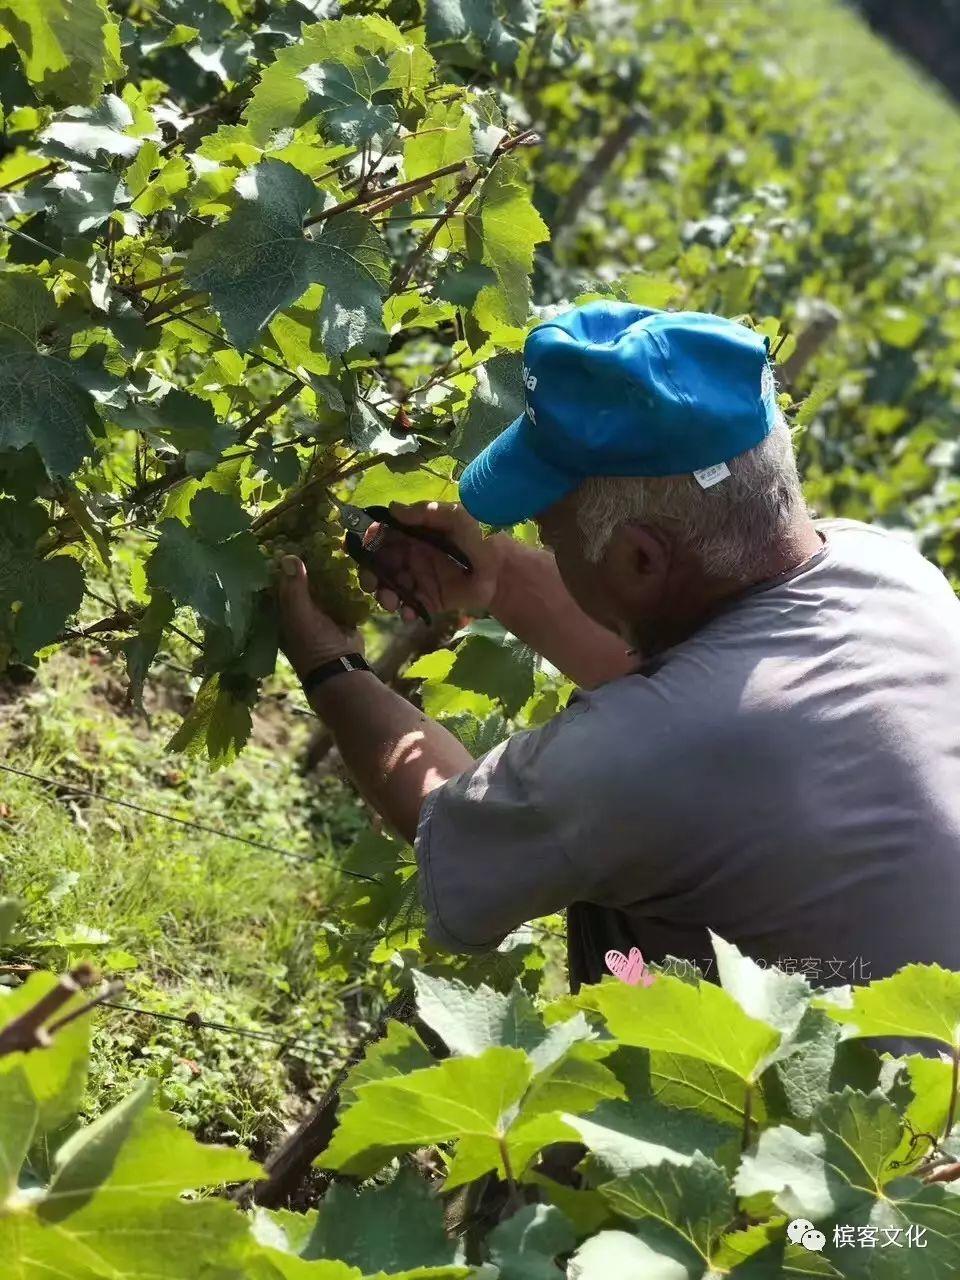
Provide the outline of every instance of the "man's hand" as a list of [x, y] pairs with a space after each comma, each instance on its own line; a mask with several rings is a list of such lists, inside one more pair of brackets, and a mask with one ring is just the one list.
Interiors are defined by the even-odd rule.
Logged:
[[318, 665], [347, 654], [363, 652], [363, 641], [358, 631], [344, 631], [328, 617], [314, 602], [310, 594], [305, 565], [296, 557], [288, 554], [280, 562], [281, 575], [278, 588], [281, 640], [282, 648], [301, 680]]
[[[497, 590], [501, 571], [511, 540], [500, 534], [484, 538], [479, 525], [461, 505], [431, 501], [412, 504], [390, 503], [390, 512], [399, 522], [431, 529], [456, 544], [472, 562], [474, 572], [467, 574], [441, 552], [426, 544], [389, 529], [376, 555], [386, 574], [407, 593], [419, 599], [431, 614], [457, 609], [472, 614], [484, 614], [489, 610]], [[365, 590], [373, 592], [384, 610], [395, 611], [401, 607], [395, 592], [378, 584], [374, 574], [365, 569], [359, 576]], [[405, 620], [413, 620], [416, 614], [408, 606], [400, 610]], [[375, 525], [367, 532], [366, 539], [374, 537], [380, 526]]]
[[[368, 671], [352, 671], [338, 674], [311, 692], [310, 704], [334, 736], [343, 762], [366, 800], [410, 843], [415, 839], [423, 800], [433, 789], [470, 767], [473, 758], [453, 735]], [[305, 567], [296, 556], [283, 557], [278, 592], [282, 646], [301, 680], [317, 665], [363, 649], [359, 634], [343, 630], [312, 602]]]

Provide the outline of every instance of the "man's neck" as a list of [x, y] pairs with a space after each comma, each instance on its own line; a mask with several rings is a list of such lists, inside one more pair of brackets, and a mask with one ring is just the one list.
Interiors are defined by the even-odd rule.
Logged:
[[747, 585], [754, 586], [799, 568], [819, 552], [823, 545], [823, 539], [811, 518], [805, 514], [784, 536], [771, 550], [769, 562], [760, 567], [756, 579]]
[[650, 657], [687, 639], [703, 626], [728, 603], [747, 592], [800, 568], [822, 549], [823, 539], [809, 516], [802, 516], [770, 550], [769, 555], [757, 567], [749, 578], [709, 579], [703, 577], [698, 566], [691, 569], [684, 593], [691, 606], [681, 611], [672, 620], [660, 619], [654, 627], [642, 626], [631, 637], [646, 657]]

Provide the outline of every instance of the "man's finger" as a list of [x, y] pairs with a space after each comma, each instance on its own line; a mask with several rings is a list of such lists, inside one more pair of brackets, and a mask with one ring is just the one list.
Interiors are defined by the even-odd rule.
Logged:
[[286, 627], [295, 629], [300, 625], [310, 627], [314, 607], [310, 594], [306, 569], [302, 561], [294, 555], [285, 555], [280, 561], [280, 573], [278, 593], [282, 616]]
[[394, 612], [398, 609], [399, 603], [399, 598], [393, 590], [384, 587], [377, 590], [374, 596], [383, 609], [389, 612]]

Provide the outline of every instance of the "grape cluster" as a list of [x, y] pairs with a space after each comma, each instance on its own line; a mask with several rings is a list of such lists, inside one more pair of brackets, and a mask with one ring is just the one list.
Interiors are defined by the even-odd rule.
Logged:
[[366, 621], [370, 613], [370, 597], [361, 590], [357, 579], [355, 563], [342, 551], [342, 531], [331, 504], [322, 500], [318, 503], [301, 504], [281, 514], [272, 525], [271, 536], [263, 541], [263, 547], [276, 563], [285, 554], [295, 554], [304, 562], [308, 575], [311, 595], [314, 601], [332, 620], [345, 629], [352, 629]]

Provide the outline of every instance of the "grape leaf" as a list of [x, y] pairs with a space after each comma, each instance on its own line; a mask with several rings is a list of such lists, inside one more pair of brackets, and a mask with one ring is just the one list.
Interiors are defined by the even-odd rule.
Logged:
[[[74, 1118], [79, 1109], [86, 1082], [90, 1029], [86, 1019], [76, 1019], [58, 1032], [54, 1044], [43, 1052], [13, 1053], [0, 1056], [0, 1082], [7, 1073], [22, 1073], [36, 1103], [36, 1137], [52, 1134]], [[56, 975], [47, 971], [30, 974], [23, 986], [12, 990], [0, 986], [0, 1028], [33, 1006], [58, 983]], [[80, 1001], [76, 997], [64, 1008], [67, 1012]]]
[[644, 1280], [700, 1280], [703, 1275], [702, 1261], [695, 1260], [690, 1265], [654, 1248], [627, 1232], [618, 1230], [605, 1230], [585, 1241], [571, 1258], [568, 1269], [569, 1280], [608, 1280], [614, 1276], [635, 1276]]
[[435, 286], [435, 295], [460, 307], [472, 308], [481, 289], [488, 285], [496, 285], [496, 276], [490, 268], [478, 262], [466, 262], [460, 265], [451, 260], [447, 262], [438, 274]]
[[468, 463], [488, 445], [503, 429], [524, 412], [524, 391], [522, 375], [522, 358], [519, 354], [508, 353], [495, 356], [476, 370], [477, 383], [466, 412], [460, 424], [452, 453], [461, 462]]
[[[191, 171], [183, 156], [174, 156], [161, 165], [156, 173], [146, 181], [136, 182], [129, 169], [125, 177], [125, 182], [132, 198], [132, 208], [135, 213], [149, 216], [162, 209], [171, 208], [175, 203], [174, 197], [188, 187], [191, 181]], [[146, 143], [144, 149], [151, 144]]]
[[141, 400], [113, 416], [121, 426], [153, 433], [173, 444], [181, 454], [203, 454], [211, 464], [234, 439], [234, 432], [218, 419], [211, 402], [174, 387], [156, 402]]
[[316, 63], [299, 74], [311, 93], [306, 110], [321, 115], [325, 134], [334, 141], [357, 147], [396, 125], [396, 112], [388, 102], [374, 102], [375, 95], [382, 91], [389, 77], [389, 68], [382, 58], [371, 56], [351, 66], [340, 63]]
[[4, 1203], [16, 1191], [20, 1172], [35, 1138], [38, 1118], [38, 1108], [26, 1075], [20, 1068], [0, 1074], [0, 1113], [3, 1117], [3, 1124], [0, 1128], [0, 1204]]
[[316, 279], [326, 286], [318, 317], [318, 332], [325, 351], [330, 355], [342, 355], [355, 349], [377, 350], [386, 345], [387, 337], [382, 321], [382, 301], [389, 279], [389, 268], [382, 239], [371, 222], [360, 214], [346, 212], [322, 224], [321, 234], [314, 239]]
[[[576, 1017], [551, 1028], [551, 1037], [534, 1050], [531, 1059], [537, 1062], [537, 1071], [523, 1102], [521, 1118], [528, 1119], [551, 1112], [560, 1113], [592, 1112], [599, 1104], [611, 1099], [624, 1098], [623, 1085], [603, 1061], [612, 1052], [610, 1043], [594, 1043], [583, 1040], [584, 1029]], [[559, 1039], [552, 1034], [561, 1031]]]
[[385, 18], [372, 14], [362, 17], [347, 16], [334, 20], [317, 22], [304, 29], [301, 40], [279, 52], [274, 62], [265, 69], [244, 113], [254, 141], [264, 146], [275, 131], [301, 122], [310, 91], [299, 75], [312, 65], [338, 63], [352, 71], [359, 69], [369, 54], [386, 56], [390, 73], [382, 89], [398, 89], [413, 96], [421, 94], [433, 78], [434, 61], [426, 50], [410, 42], [410, 37]]
[[373, 1081], [405, 1075], [413, 1071], [434, 1065], [434, 1061], [429, 1051], [415, 1031], [403, 1023], [390, 1021], [385, 1036], [372, 1042], [366, 1050], [363, 1058], [350, 1072], [341, 1090], [341, 1097], [346, 1101], [355, 1096], [358, 1088], [362, 1085]]
[[603, 1170], [607, 1177], [625, 1176], [635, 1169], [667, 1162], [689, 1164], [697, 1150], [724, 1165], [727, 1156], [738, 1149], [740, 1132], [732, 1126], [724, 1125], [698, 1111], [684, 1110], [663, 1105], [652, 1093], [642, 1096], [631, 1091], [629, 1100], [605, 1100], [585, 1116], [565, 1116], [567, 1123], [580, 1134], [581, 1139], [591, 1152], [590, 1170]]
[[346, 213], [324, 223], [320, 234], [310, 239], [304, 234], [303, 221], [317, 194], [309, 178], [280, 160], [264, 160], [239, 178], [235, 185], [241, 201], [230, 218], [196, 241], [184, 274], [192, 288], [208, 291], [230, 341], [241, 350], [250, 347], [271, 318], [301, 297], [312, 283], [326, 286], [320, 317], [320, 333], [327, 352], [339, 354], [362, 343], [380, 325], [382, 300], [387, 280], [387, 265], [379, 235], [369, 221], [357, 213]]
[[179, 728], [167, 744], [170, 751], [181, 751], [193, 757], [205, 750], [214, 770], [232, 762], [248, 739], [252, 729], [251, 708], [252, 698], [240, 697], [223, 686], [220, 674], [214, 674], [205, 680], [198, 691], [192, 707]]
[[353, 501], [360, 505], [388, 504], [392, 501], [411, 503], [428, 500], [451, 501], [456, 498], [456, 482], [442, 473], [449, 465], [441, 461], [432, 465], [429, 471], [420, 469], [403, 472], [392, 471], [387, 464], [379, 464], [365, 471], [353, 492]]
[[[249, 1244], [248, 1228], [243, 1216], [224, 1200], [209, 1198], [190, 1203], [170, 1197], [164, 1200], [142, 1199], [135, 1193], [123, 1192], [123, 1213], [117, 1211], [118, 1199], [108, 1182], [86, 1207], [59, 1222], [49, 1225], [30, 1212], [16, 1215], [16, 1227], [5, 1242], [0, 1232], [0, 1248], [15, 1280], [30, 1280], [39, 1275], [75, 1280], [100, 1280], [122, 1276], [150, 1276], [150, 1280], [180, 1280], [201, 1275], [222, 1280], [246, 1280], [247, 1272], [240, 1259]], [[144, 1260], [149, 1258], [149, 1272], [144, 1272]]]
[[54, 200], [50, 220], [66, 235], [86, 235], [99, 227], [116, 211], [130, 204], [131, 198], [125, 184], [112, 173], [90, 172], [82, 173], [71, 170], [55, 176], [47, 186]]
[[724, 1170], [700, 1153], [695, 1153], [689, 1164], [663, 1163], [657, 1166], [636, 1170], [626, 1177], [617, 1179], [600, 1187], [600, 1195], [619, 1215], [635, 1220], [637, 1235], [653, 1248], [663, 1248], [692, 1268], [709, 1264], [715, 1243], [736, 1212], [736, 1202]]
[[323, 1167], [362, 1176], [375, 1172], [395, 1154], [427, 1144], [474, 1136], [498, 1141], [505, 1127], [504, 1114], [519, 1100], [530, 1078], [531, 1066], [523, 1051], [495, 1046], [477, 1057], [453, 1059], [397, 1079], [375, 1081], [357, 1088], [355, 1101], [343, 1114], [333, 1140], [317, 1162]]
[[0, 504], [0, 666], [4, 666], [10, 651], [15, 651], [23, 661], [30, 661], [37, 651], [54, 640], [69, 616], [79, 608], [84, 593], [84, 575], [80, 564], [72, 557], [56, 555], [43, 560], [36, 556], [34, 546], [47, 527], [47, 516], [37, 504], [22, 504], [10, 499], [1, 499]]
[[587, 1039], [592, 1033], [583, 1016], [547, 1028], [526, 992], [516, 983], [507, 995], [483, 984], [473, 990], [461, 982], [415, 971], [414, 982], [418, 1013], [421, 1019], [437, 1033], [454, 1054], [477, 1055], [494, 1045], [523, 1049], [529, 1056], [536, 1072], [556, 1061], [576, 1039]]
[[534, 692], [534, 675], [539, 661], [535, 652], [516, 637], [506, 632], [497, 640], [483, 634], [469, 634], [459, 647], [448, 678], [450, 682], [462, 689], [473, 691], [498, 700], [508, 715], [515, 715]]
[[97, 1118], [95, 1122], [71, 1136], [56, 1154], [54, 1178], [37, 1214], [45, 1222], [56, 1223], [81, 1210], [105, 1184], [112, 1194], [134, 1193], [140, 1203], [175, 1197], [186, 1189], [248, 1181], [259, 1169], [246, 1150], [197, 1143], [169, 1113], [150, 1108], [154, 1085], [144, 1081], [133, 1093]]
[[417, 451], [420, 444], [415, 435], [400, 436], [390, 430], [391, 422], [380, 411], [363, 401], [358, 401], [351, 407], [348, 422], [349, 438], [353, 445], [367, 453], [395, 456]]
[[67, 476], [77, 468], [91, 451], [91, 429], [99, 422], [91, 395], [82, 387], [76, 364], [40, 347], [40, 343], [57, 322], [58, 314], [55, 301], [38, 277], [21, 272], [8, 272], [0, 277], [0, 449], [20, 449], [34, 444], [51, 476]]
[[545, 1113], [513, 1120], [500, 1137], [469, 1135], [462, 1138], [457, 1145], [454, 1157], [448, 1168], [444, 1189], [448, 1192], [493, 1172], [502, 1180], [509, 1178], [502, 1156], [506, 1150], [511, 1176], [518, 1179], [525, 1177], [528, 1167], [536, 1155], [546, 1147], [554, 1144], [576, 1142], [577, 1134], [557, 1113]]
[[[431, 106], [418, 129], [404, 140], [404, 172], [406, 180], [414, 180], [473, 156], [473, 143], [470, 119], [460, 102], [439, 102]], [[449, 197], [458, 179], [455, 174], [438, 181], [433, 189], [441, 199]]]
[[893, 1104], [880, 1094], [865, 1095], [849, 1088], [826, 1099], [815, 1115], [809, 1136], [787, 1126], [778, 1126], [761, 1132], [755, 1152], [744, 1155], [734, 1186], [738, 1194], [749, 1197], [765, 1192], [774, 1195], [777, 1208], [792, 1216], [810, 1217], [813, 1221], [863, 1210], [869, 1212], [870, 1200], [885, 1198], [883, 1189], [898, 1173], [890, 1167], [891, 1155], [899, 1145], [902, 1122]]
[[955, 1052], [960, 1052], [960, 976], [937, 965], [911, 964], [889, 977], [873, 982], [869, 986], [852, 988], [849, 1005], [841, 1005], [835, 996], [818, 1002], [831, 1018], [854, 1028], [854, 1034], [864, 1037], [903, 1037], [933, 1040], [947, 1046]]
[[53, 158], [84, 167], [116, 157], [131, 159], [136, 156], [142, 146], [142, 139], [126, 132], [134, 125], [134, 116], [128, 104], [114, 94], [107, 94], [92, 108], [70, 107], [59, 115], [39, 135], [44, 153]]
[[254, 596], [268, 581], [267, 563], [249, 529], [250, 519], [233, 499], [209, 489], [196, 492], [190, 506], [191, 526], [186, 526], [174, 518], [161, 522], [159, 543], [147, 563], [147, 578], [153, 587], [166, 592], [178, 603], [189, 605], [210, 622], [228, 628], [238, 640], [244, 635], [250, 620]]
[[378, 1271], [392, 1272], [419, 1266], [442, 1266], [455, 1260], [456, 1244], [447, 1237], [444, 1226], [443, 1206], [422, 1177], [410, 1170], [402, 1170], [389, 1185], [356, 1193], [343, 1185], [335, 1185], [326, 1195], [316, 1215], [312, 1233], [299, 1254], [304, 1260], [338, 1259], [360, 1268], [364, 1275]]
[[536, 245], [549, 237], [548, 230], [533, 205], [522, 167], [518, 160], [507, 157], [498, 161], [483, 183], [478, 199], [464, 219], [470, 258], [490, 268], [496, 277], [496, 284], [483, 287], [477, 296], [473, 311], [479, 323], [490, 333], [501, 326], [516, 327], [525, 325], [529, 317], [531, 290], [529, 277], [532, 270]]
[[525, 1206], [497, 1226], [487, 1238], [491, 1260], [499, 1267], [499, 1280], [558, 1280], [561, 1274], [554, 1260], [558, 1255], [568, 1253], [573, 1249], [576, 1238], [572, 1224], [560, 1210], [553, 1206], [535, 1204]]
[[130, 684], [130, 696], [135, 705], [142, 705], [142, 693], [147, 674], [155, 658], [165, 630], [175, 614], [175, 607], [171, 598], [165, 592], [155, 592], [140, 619], [136, 635], [124, 642], [123, 651], [126, 657], [127, 671]]
[[[474, 759], [479, 759], [510, 736], [509, 724], [501, 714], [495, 713], [482, 719], [465, 712], [440, 718], [443, 725], [458, 738]], [[451, 652], [451, 666], [455, 656]], [[409, 669], [404, 676], [411, 676]]]
[[621, 982], [605, 981], [598, 986], [582, 990], [580, 999], [584, 1006], [596, 1008], [604, 1015], [609, 1032], [624, 1044], [690, 1056], [727, 1070], [748, 1083], [756, 1079], [781, 1040], [778, 1031], [748, 1016], [729, 994], [706, 980], [693, 985], [669, 974], [661, 973], [648, 988], [629, 986]]
[[517, 0], [497, 6], [493, 0], [428, 0], [426, 7], [427, 38], [430, 43], [474, 41], [497, 68], [508, 68], [514, 64], [523, 45], [523, 38], [535, 35], [540, 7], [536, 0]]
[[[872, 1280], [903, 1275], [904, 1261], [909, 1252], [922, 1261], [922, 1275], [950, 1280], [960, 1262], [960, 1197], [941, 1186], [926, 1186], [911, 1177], [902, 1177], [893, 1164], [902, 1126], [894, 1106], [879, 1093], [867, 1095], [849, 1088], [829, 1097], [816, 1113], [809, 1136], [782, 1125], [761, 1133], [755, 1152], [745, 1154], [733, 1186], [740, 1196], [766, 1197], [789, 1217], [809, 1217], [827, 1237], [826, 1258], [840, 1266], [844, 1275]], [[889, 1252], [899, 1255], [897, 1267], [877, 1269], [870, 1256], [876, 1251], [855, 1249], [852, 1254], [832, 1242], [833, 1226], [873, 1227], [882, 1246], [885, 1232], [895, 1232], [894, 1241], [912, 1226], [924, 1227], [928, 1234], [923, 1252], [905, 1249], [903, 1241]]]
[[26, 75], [42, 99], [65, 104], [91, 104], [106, 83], [119, 78], [124, 70], [120, 53], [119, 29], [116, 21], [110, 14], [105, 0], [0, 0], [0, 22], [11, 34], [21, 54]]

